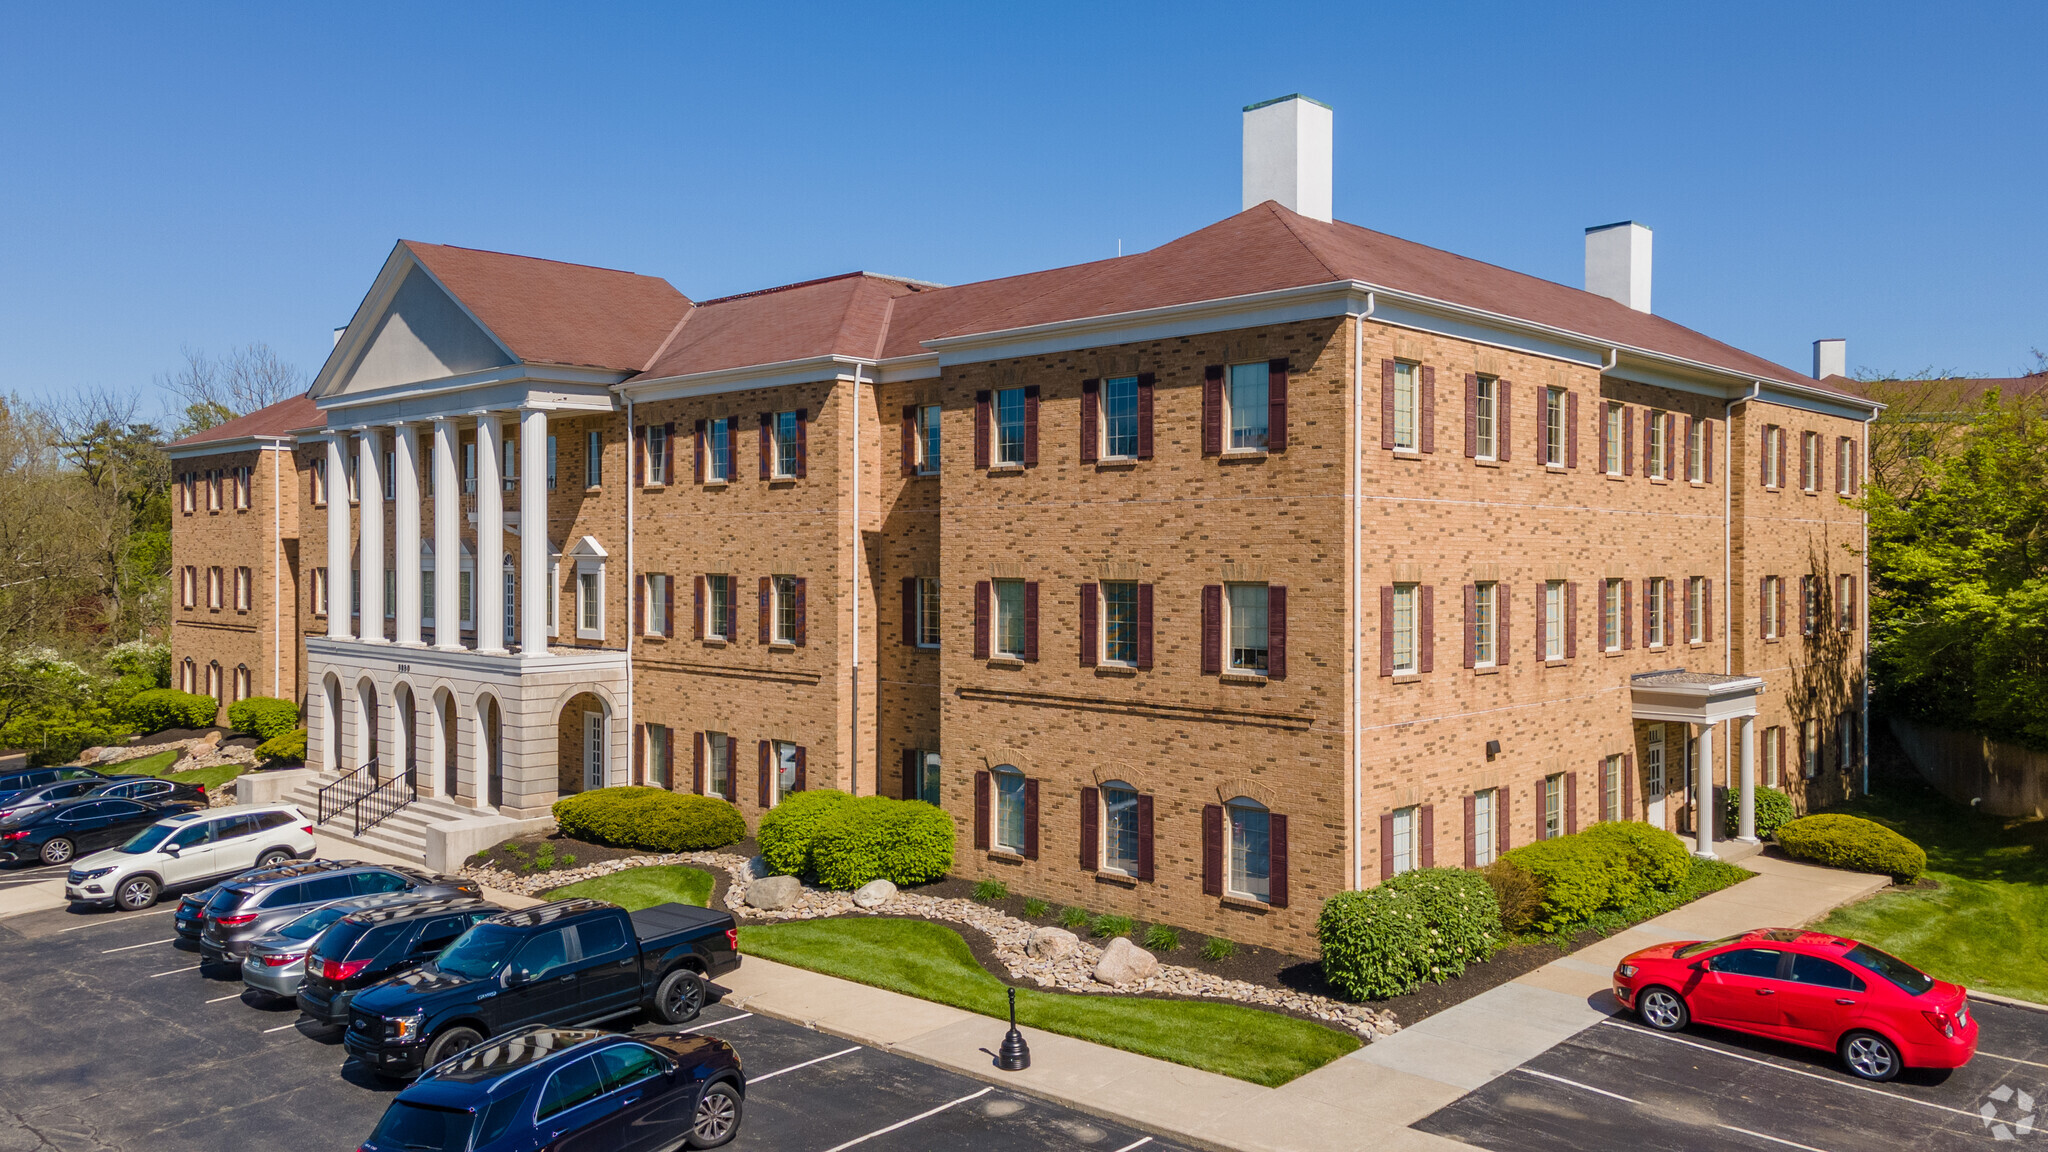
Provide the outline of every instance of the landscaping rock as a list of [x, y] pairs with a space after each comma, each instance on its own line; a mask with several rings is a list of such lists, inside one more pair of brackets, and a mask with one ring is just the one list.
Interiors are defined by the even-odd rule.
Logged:
[[897, 885], [886, 879], [875, 879], [854, 892], [852, 897], [854, 904], [863, 909], [871, 909], [886, 903], [897, 895]]
[[1116, 937], [1105, 949], [1092, 974], [1095, 981], [1113, 986], [1142, 982], [1152, 976], [1159, 970], [1158, 961], [1152, 954], [1137, 946], [1125, 937]]
[[745, 901], [748, 906], [767, 911], [781, 910], [792, 904], [802, 892], [802, 886], [798, 878], [791, 876], [769, 876], [751, 880], [747, 886]]
[[1032, 930], [1025, 943], [1026, 953], [1033, 958], [1048, 961], [1059, 961], [1065, 959], [1079, 950], [1079, 939], [1075, 934], [1064, 929], [1049, 927], [1040, 927]]
[[746, 871], [748, 877], [757, 879], [770, 875], [762, 856], [756, 855], [746, 860]]
[[223, 738], [223, 733], [214, 730], [193, 742], [192, 747], [195, 752], [204, 749], [212, 749], [218, 747]]

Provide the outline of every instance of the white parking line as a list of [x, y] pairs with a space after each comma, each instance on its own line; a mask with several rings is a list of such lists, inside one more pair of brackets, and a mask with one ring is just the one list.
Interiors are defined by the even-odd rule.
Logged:
[[843, 1050], [771, 1072], [748, 1078], [749, 1085], [756, 1084], [762, 1081], [862, 1050], [860, 1046], [856, 1045]]
[[243, 996], [243, 992], [237, 992], [228, 996], [224, 996], [205, 1001], [206, 1004], [216, 1003], [228, 1000], [239, 1000]]
[[1825, 1150], [1801, 1143], [1721, 1123], [1719, 1127], [1734, 1132], [1809, 1152], [1825, 1152]]
[[683, 1033], [693, 1033], [703, 1029], [751, 1017], [754, 1013], [745, 1012], [686, 1028], [679, 1030]]
[[199, 971], [202, 965], [196, 964], [188, 967], [172, 970], [151, 975], [148, 978], [152, 979], [185, 972], [192, 972]]
[[1609, 1019], [1599, 1023], [1702, 1050], [1765, 1067], [1850, 1089], [1862, 1091], [1901, 1102], [1981, 1120], [1979, 1112], [1955, 1108], [1882, 1090], [1863, 1084], [1846, 1081], [1836, 1076], [1829, 1076], [1754, 1057], [1641, 1027], [1622, 1023]]
[[142, 943], [102, 950], [100, 954], [108, 954], [174, 942], [176, 937]]
[[[1514, 1071], [1614, 1099], [1638, 1107], [1650, 1107], [1641, 1101], [1587, 1084], [1528, 1068], [1518, 1068]], [[1727, 1124], [1716, 1124], [1719, 1128], [1809, 1152], [1826, 1152], [1812, 1146]]]
[[65, 933], [126, 922], [155, 915], [168, 913], [176, 911], [176, 904], [149, 912], [113, 919], [78, 925], [60, 930], [60, 933]]
[[990, 1086], [917, 1115], [833, 1147], [825, 1152], [841, 1152], [879, 1136], [892, 1132], [961, 1104], [983, 1096], [994, 1090]]
[[264, 1034], [268, 1034], [283, 1031], [287, 1029], [296, 1028], [300, 1021], [295, 1020], [285, 1025], [264, 1030]]
[[2037, 1067], [2048, 1068], [2048, 1063], [2045, 1063], [2009, 1056], [1986, 1052], [1980, 1050], [1975, 1054], [1981, 1058], [1987, 1058], [2000, 1060]]
[[1146, 1136], [1131, 1144], [1127, 1145], [1120, 1149], [1115, 1152], [1130, 1152], [1147, 1144], [1154, 1139], [1150, 1136]]

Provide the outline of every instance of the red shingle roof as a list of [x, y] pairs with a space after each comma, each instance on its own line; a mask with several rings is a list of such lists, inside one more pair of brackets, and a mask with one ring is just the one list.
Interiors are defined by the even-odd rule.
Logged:
[[904, 281], [857, 272], [753, 293], [707, 301], [696, 305], [644, 375], [651, 379], [837, 354], [863, 358], [876, 357], [889, 324], [892, 301], [920, 290]]
[[167, 447], [173, 449], [253, 437], [270, 437], [289, 435], [293, 430], [322, 425], [325, 418], [310, 395], [299, 395], [279, 402], [170, 443]]
[[689, 300], [663, 279], [620, 271], [467, 248], [403, 241], [406, 248], [524, 362], [636, 371], [642, 369], [690, 306]]

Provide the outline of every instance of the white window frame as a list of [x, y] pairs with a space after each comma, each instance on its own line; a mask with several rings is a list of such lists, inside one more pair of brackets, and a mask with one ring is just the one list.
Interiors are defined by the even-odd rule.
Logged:
[[1395, 675], [1415, 675], [1419, 669], [1419, 605], [1420, 599], [1419, 584], [1411, 582], [1398, 582], [1393, 585], [1393, 610], [1390, 625], [1392, 633], [1392, 669]]
[[[1096, 638], [1102, 666], [1136, 668], [1138, 661], [1138, 636], [1140, 625], [1138, 613], [1138, 584], [1134, 581], [1102, 581], [1097, 584], [1099, 634]], [[1130, 632], [1128, 660], [1112, 656], [1111, 587], [1128, 589], [1129, 626]]]
[[1836, 629], [1843, 632], [1850, 632], [1854, 630], [1855, 613], [1854, 596], [1854, 576], [1848, 573], [1844, 573], [1837, 576], [1836, 599], [1832, 606]]
[[[1136, 877], [1140, 866], [1138, 842], [1141, 832], [1137, 825], [1138, 789], [1124, 780], [1112, 780], [1101, 785], [1099, 791], [1101, 810], [1101, 843], [1099, 847], [1099, 870], [1107, 873]], [[1131, 824], [1132, 855], [1127, 858], [1118, 857], [1114, 850], [1117, 840], [1116, 824], [1120, 813], [1127, 813]], [[1126, 803], [1112, 797], [1113, 792], [1127, 793], [1129, 798]]]
[[1780, 638], [1782, 630], [1782, 621], [1779, 617], [1778, 607], [1781, 597], [1782, 576], [1765, 576], [1760, 607], [1760, 613], [1764, 626], [1764, 639], [1773, 640]]
[[1667, 579], [1660, 577], [1651, 577], [1646, 580], [1648, 597], [1644, 625], [1645, 646], [1651, 648], [1661, 648], [1666, 646], [1668, 641], [1668, 618], [1670, 593]]
[[598, 559], [579, 559], [576, 564], [576, 639], [603, 641], [604, 637], [605, 561]]
[[1566, 467], [1569, 441], [1567, 391], [1561, 388], [1548, 385], [1544, 391], [1544, 415], [1543, 442], [1544, 464], [1549, 467]]
[[[1236, 675], [1268, 675], [1271, 646], [1270, 587], [1265, 583], [1227, 583], [1224, 587], [1224, 619], [1223, 623], [1225, 670]], [[1239, 645], [1239, 607], [1236, 599], [1241, 590], [1247, 596], [1255, 588], [1262, 599], [1262, 609], [1266, 615], [1264, 625], [1259, 631], [1260, 645], [1255, 648], [1248, 643]], [[1259, 653], [1256, 663], [1239, 663], [1239, 653], [1254, 652]], [[1249, 641], [1251, 637], [1250, 626], [1247, 622], [1243, 639]]]
[[247, 612], [252, 610], [252, 595], [253, 573], [249, 566], [239, 566], [235, 568], [234, 583], [234, 606], [238, 612]]
[[1670, 459], [1669, 412], [1653, 409], [1650, 414], [1649, 429], [1651, 443], [1645, 446], [1650, 473], [1654, 478], [1673, 479]]
[[935, 475], [939, 471], [941, 458], [942, 407], [934, 404], [916, 406], [913, 424], [913, 447], [915, 470], [918, 475]]
[[1498, 609], [1499, 583], [1492, 581], [1483, 581], [1475, 583], [1474, 606], [1474, 667], [1489, 668], [1497, 666], [1499, 661], [1498, 640]]
[[733, 589], [730, 575], [722, 573], [706, 574], [705, 620], [701, 623], [705, 639], [731, 642], [733, 638], [725, 634], [724, 629], [730, 610]]
[[1392, 832], [1388, 848], [1391, 871], [1395, 876], [1419, 868], [1419, 845], [1417, 839], [1419, 831], [1419, 809], [1415, 805], [1394, 809], [1391, 821]]
[[[996, 850], [1020, 856], [1024, 853], [1029, 832], [1027, 825], [1027, 782], [1023, 772], [1014, 766], [1005, 764], [992, 769], [991, 806], [991, 841]], [[1008, 839], [1011, 811], [1014, 811], [1015, 843]]]
[[[649, 722], [644, 725], [645, 739], [643, 777], [651, 786], [674, 790], [674, 782], [667, 774], [666, 765], [673, 759], [668, 754], [672, 731], [666, 726]], [[585, 713], [586, 718], [601, 714]]]
[[1837, 717], [1838, 769], [1846, 773], [1853, 767], [1855, 760], [1854, 722], [1856, 714], [1852, 712], [1844, 712]]
[[[1231, 364], [1226, 370], [1223, 391], [1224, 404], [1223, 421], [1224, 448], [1227, 453], [1264, 453], [1270, 451], [1270, 406], [1271, 368], [1268, 362]], [[1247, 420], [1245, 436], [1254, 443], [1239, 444], [1237, 391], [1240, 387], [1251, 388], [1254, 372], [1259, 376], [1257, 387], [1263, 399], [1260, 403], [1245, 405]], [[1238, 381], [1241, 369], [1245, 378], [1242, 384]]]
[[1780, 726], [1771, 726], [1764, 729], [1761, 739], [1762, 781], [1766, 787], [1779, 787], [1780, 774], [1782, 770], [1779, 755], [1780, 734], [1782, 730]]
[[1625, 405], [1610, 400], [1605, 406], [1604, 418], [1605, 424], [1605, 456], [1602, 469], [1607, 476], [1623, 475], [1624, 451], [1627, 422]]
[[463, 470], [462, 481], [462, 489], [465, 494], [475, 494], [477, 485], [476, 441], [472, 439], [462, 443], [463, 457], [462, 466]]
[[1687, 643], [1706, 643], [1706, 617], [1705, 578], [1700, 576], [1687, 577]]
[[[1225, 804], [1225, 830], [1229, 840], [1226, 850], [1226, 892], [1233, 897], [1267, 903], [1271, 903], [1271, 811], [1264, 805], [1247, 797], [1239, 796]], [[1250, 882], [1240, 882], [1240, 878], [1250, 880], [1250, 816], [1264, 816], [1266, 834], [1264, 882], [1267, 890], [1259, 893]], [[1246, 820], [1247, 833], [1241, 844], [1238, 829], [1241, 816]]]
[[383, 572], [384, 596], [384, 615], [386, 620], [394, 620], [396, 616], [396, 568], [387, 566]]
[[730, 416], [708, 419], [706, 426], [706, 483], [729, 483], [733, 478], [733, 420]]
[[1780, 425], [1767, 428], [1765, 457], [1766, 475], [1766, 489], [1780, 489], [1784, 487], [1784, 430]]
[[1420, 364], [1412, 362], [1396, 360], [1394, 369], [1393, 424], [1392, 438], [1395, 452], [1420, 453]]
[[[328, 500], [328, 492], [326, 462], [325, 458], [316, 458], [311, 461], [309, 471], [311, 503], [316, 507], [325, 507]], [[190, 486], [193, 474], [187, 474], [186, 506], [185, 511], [190, 512], [195, 510], [192, 506], [195, 502]]]
[[1821, 741], [1820, 724], [1818, 719], [1809, 719], [1801, 722], [1800, 738], [1803, 772], [1806, 779], [1816, 779], [1820, 774], [1820, 753]]
[[[1020, 467], [1024, 466], [1026, 451], [1028, 397], [1024, 386], [995, 390], [990, 410], [991, 434], [991, 463], [997, 467]], [[1014, 446], [1006, 441], [1005, 430], [1010, 421], [1005, 418], [1006, 403], [1014, 403]]]
[[665, 636], [667, 631], [667, 606], [670, 575], [663, 573], [646, 573], [645, 578], [646, 583], [643, 636]]
[[797, 643], [797, 579], [794, 575], [780, 574], [771, 577], [771, 641], [775, 644], [793, 646]]
[[386, 502], [396, 500], [395, 451], [386, 450], [382, 452], [382, 480], [383, 498]]
[[[311, 570], [312, 615], [323, 618], [329, 614], [328, 601], [328, 571], [324, 566]], [[186, 606], [190, 607], [189, 600]]]
[[1545, 625], [1544, 642], [1545, 650], [1543, 656], [1546, 661], [1560, 661], [1566, 658], [1566, 595], [1565, 582], [1560, 580], [1547, 580], [1544, 589], [1544, 602], [1540, 609], [1544, 612]]
[[1687, 480], [1693, 483], [1703, 483], [1705, 479], [1705, 461], [1706, 439], [1709, 422], [1705, 420], [1694, 419], [1689, 426], [1686, 458], [1687, 464]]
[[940, 647], [940, 611], [939, 580], [932, 577], [918, 577], [915, 588], [916, 607], [914, 625], [916, 629], [915, 646], [922, 649], [935, 650]]
[[1622, 649], [1623, 629], [1623, 582], [1619, 579], [1610, 578], [1602, 580], [1602, 640], [1603, 652], [1618, 652]]
[[435, 628], [436, 601], [435, 596], [435, 559], [431, 541], [423, 538], [420, 553], [421, 624], [423, 628]]
[[1820, 437], [1818, 433], [1810, 431], [1801, 432], [1802, 442], [1802, 492], [1818, 492], [1820, 485], [1820, 473], [1822, 469], [1822, 461], [1820, 455]]
[[585, 489], [601, 488], [603, 467], [603, 443], [601, 430], [596, 429], [588, 429], [585, 436]]
[[1566, 834], [1564, 774], [1553, 774], [1544, 777], [1542, 784], [1542, 809], [1539, 814], [1541, 838], [1546, 840], [1559, 838]]
[[1611, 754], [1604, 758], [1602, 784], [1602, 805], [1603, 819], [1612, 821], [1627, 818], [1622, 811], [1622, 797], [1621, 784], [1623, 768], [1623, 757], [1619, 754]]
[[[992, 582], [993, 616], [992, 655], [1002, 659], [1023, 660], [1028, 642], [1025, 603], [1025, 582], [1021, 580], [1000, 579]], [[1005, 639], [1013, 635], [1016, 642], [1014, 646], [1006, 645]]]
[[238, 511], [249, 511], [251, 507], [252, 469], [247, 465], [238, 467], [234, 470], [235, 478], [235, 506]]
[[225, 591], [224, 586], [224, 569], [216, 565], [207, 568], [207, 605], [210, 610], [221, 610], [224, 606]]
[[797, 752], [798, 746], [794, 741], [776, 740], [771, 742], [771, 785], [772, 791], [771, 806], [779, 805], [781, 801], [802, 788], [785, 788], [783, 778], [786, 767], [793, 784], [797, 781], [798, 767]]
[[776, 413], [771, 427], [771, 478], [779, 480], [796, 478], [799, 453], [799, 423], [797, 411], [791, 410]]
[[732, 782], [732, 754], [733, 744], [729, 735], [721, 731], [708, 731], [704, 734], [706, 745], [706, 788], [709, 795], [723, 796], [733, 791]]
[[[1139, 420], [1138, 399], [1138, 376], [1105, 377], [1101, 382], [1098, 409], [1098, 429], [1102, 448], [1100, 459], [1104, 461], [1130, 461], [1138, 459]], [[1117, 438], [1112, 421], [1120, 418], [1112, 416], [1112, 393], [1126, 391], [1129, 410], [1128, 451], [1114, 451]]]
[[1498, 460], [1498, 438], [1499, 385], [1497, 376], [1477, 375], [1475, 389], [1475, 458], [1482, 460]]
[[519, 480], [519, 465], [520, 455], [517, 433], [503, 436], [501, 442], [501, 487], [505, 493], [516, 493]]
[[670, 447], [665, 424], [649, 424], [645, 426], [644, 466], [645, 486], [665, 486], [667, 481]]
[[1499, 788], [1489, 788], [1477, 791], [1474, 796], [1474, 826], [1472, 851], [1475, 867], [1484, 867], [1491, 864], [1498, 857]]
[[1663, 724], [1658, 723], [1650, 726], [1646, 734], [1644, 746], [1645, 800], [1649, 801], [1663, 798], [1668, 788], [1666, 756], [1666, 736]]
[[1846, 437], [1837, 437], [1837, 482], [1836, 493], [1840, 496], [1847, 497], [1852, 494], [1851, 449], [1853, 441]]

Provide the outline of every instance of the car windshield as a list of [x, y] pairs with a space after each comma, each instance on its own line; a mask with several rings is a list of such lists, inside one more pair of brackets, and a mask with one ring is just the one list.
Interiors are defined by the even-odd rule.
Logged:
[[347, 910], [336, 907], [316, 909], [296, 919], [279, 929], [279, 934], [290, 939], [299, 940], [311, 939], [345, 914]]
[[475, 1118], [471, 1112], [410, 1103], [405, 1101], [394, 1101], [387, 1110], [370, 1140], [376, 1147], [415, 1150], [422, 1152], [458, 1152], [468, 1146], [468, 1137]]
[[1675, 959], [1689, 959], [1708, 951], [1741, 941], [1748, 934], [1739, 934], [1715, 940], [1698, 942], [1678, 949], [1673, 953]]
[[123, 853], [138, 854], [149, 852], [155, 849], [177, 829], [178, 825], [163, 823], [148, 826], [119, 847]]
[[1935, 982], [1931, 976], [1888, 954], [1864, 944], [1858, 944], [1845, 954], [1844, 958], [1881, 976], [1910, 994], [1921, 995], [1932, 989]]
[[440, 953], [432, 965], [440, 971], [477, 980], [492, 974], [504, 963], [514, 946], [523, 939], [523, 933], [500, 925], [481, 923], [473, 926]]

